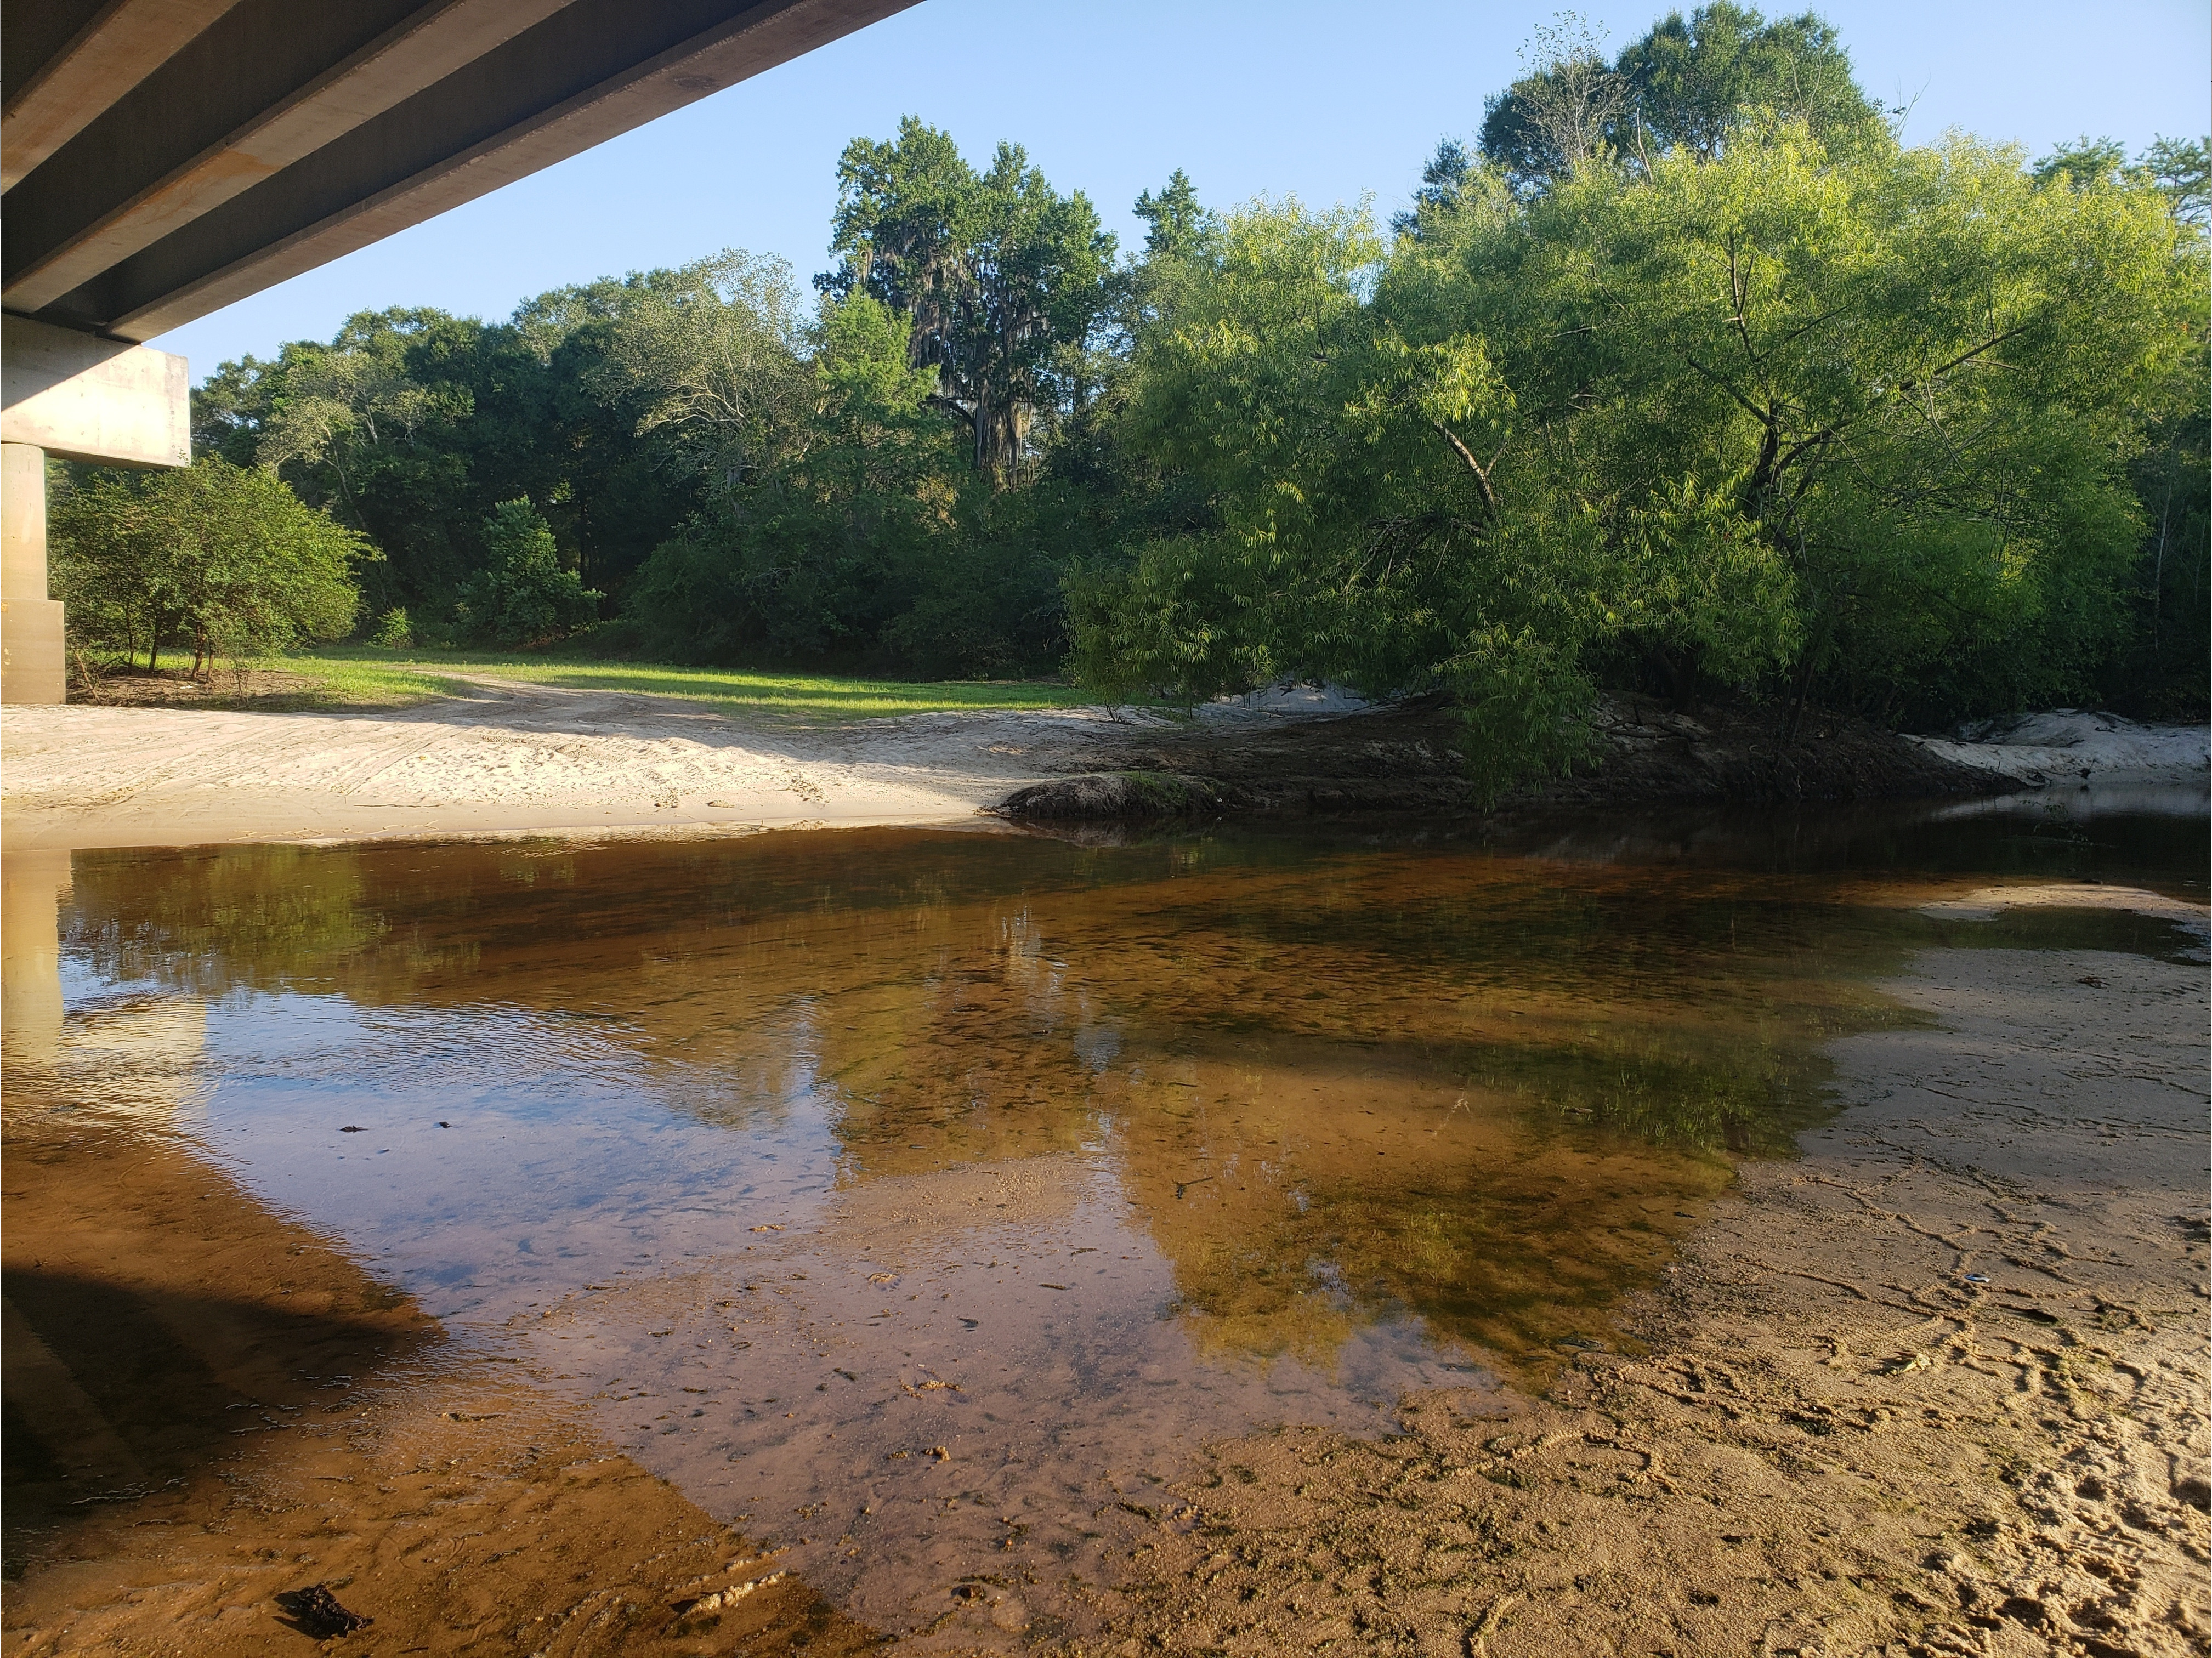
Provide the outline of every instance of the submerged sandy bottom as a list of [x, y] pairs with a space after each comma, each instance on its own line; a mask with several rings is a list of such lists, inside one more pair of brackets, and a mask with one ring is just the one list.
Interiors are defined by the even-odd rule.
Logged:
[[[378, 1623], [351, 1650], [849, 1650], [881, 1631], [924, 1650], [1532, 1651], [2185, 1650], [2203, 1633], [2203, 969], [2171, 957], [2201, 906], [2104, 884], [1616, 872], [1445, 853], [1338, 858], [1041, 849], [1009, 888], [1006, 850], [957, 838], [841, 854], [681, 853], [662, 882], [624, 851], [236, 854], [77, 866], [70, 1013], [42, 1027], [10, 981], [8, 1650], [266, 1650], [283, 1591], [322, 1580]], [[1843, 1107], [1791, 1163], [1722, 1152], [1791, 1127], [1806, 1049]]]
[[[283, 1597], [322, 1583], [345, 1609], [375, 1621], [343, 1643], [348, 1653], [691, 1654], [703, 1635], [835, 1655], [874, 1649], [875, 1633], [850, 1623], [766, 1552], [642, 1468], [517, 1369], [452, 1342], [412, 1300], [377, 1282], [313, 1231], [267, 1212], [188, 1140], [124, 1121], [29, 1109], [18, 1084], [7, 1120], [5, 1397], [7, 1412], [6, 1589], [0, 1649], [10, 1654], [257, 1654], [312, 1649]], [[706, 1595], [726, 1596], [726, 1609], [679, 1616]]]
[[1737, 1193], [1687, 1242], [1665, 1289], [1631, 1310], [1647, 1353], [1585, 1357], [1538, 1403], [1440, 1391], [1407, 1398], [1389, 1441], [1297, 1430], [1212, 1446], [1203, 1471], [1176, 1488], [1200, 1508], [1193, 1527], [1162, 1529], [1146, 1565], [1155, 1599], [1125, 1630], [1188, 1649], [1519, 1654], [2201, 1654], [2212, 1638], [2212, 1412], [2208, 1412], [2204, 967], [2090, 950], [1933, 950], [1888, 987], [1930, 1017], [1929, 1029], [1854, 1035], [1834, 1045], [1841, 1113], [1796, 1163], [1747, 1165]]

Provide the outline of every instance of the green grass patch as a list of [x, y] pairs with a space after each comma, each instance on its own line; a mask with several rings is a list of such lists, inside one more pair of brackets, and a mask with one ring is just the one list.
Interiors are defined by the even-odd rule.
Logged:
[[353, 706], [402, 706], [442, 695], [467, 695], [457, 675], [489, 677], [568, 689], [663, 695], [805, 719], [844, 719], [963, 709], [1020, 709], [1079, 706], [1093, 700], [1073, 685], [1048, 681], [905, 682], [624, 662], [579, 661], [532, 655], [339, 646], [255, 664], [312, 678], [329, 702]]
[[408, 707], [439, 697], [467, 694], [468, 688], [458, 680], [402, 660], [358, 661], [319, 652], [311, 656], [261, 659], [252, 665], [256, 668], [299, 675], [313, 682], [299, 700], [305, 705], [386, 708]]

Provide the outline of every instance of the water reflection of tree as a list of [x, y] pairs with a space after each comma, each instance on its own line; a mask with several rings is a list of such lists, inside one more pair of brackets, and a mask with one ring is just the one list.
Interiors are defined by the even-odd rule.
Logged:
[[80, 860], [69, 938], [102, 973], [216, 993], [238, 987], [339, 993], [365, 1005], [498, 1005], [572, 1021], [581, 1042], [627, 1053], [678, 1109], [738, 1127], [803, 1091], [829, 1114], [846, 1182], [1085, 1151], [1109, 1162], [1172, 1267], [1189, 1327], [1213, 1351], [1326, 1358], [1358, 1325], [1402, 1311], [1503, 1354], [1538, 1354], [1600, 1331], [1620, 1291], [1655, 1273], [1672, 1238], [1729, 1175], [1725, 1152], [1778, 1151], [1817, 1102], [1820, 1044], [1884, 1014], [1863, 975], [1895, 964], [1915, 926], [1849, 907], [1815, 883], [1735, 874], [1557, 865], [1467, 854], [1333, 853], [1215, 842], [1099, 850], [973, 836], [860, 835], [745, 843], [271, 848]]
[[284, 846], [167, 853], [79, 853], [70, 904], [64, 915], [64, 947], [82, 953], [94, 971], [111, 980], [147, 981], [206, 996], [235, 988], [289, 986], [303, 978], [327, 989], [345, 964], [362, 961], [389, 931], [381, 915], [365, 902], [366, 887], [357, 858], [342, 851]]

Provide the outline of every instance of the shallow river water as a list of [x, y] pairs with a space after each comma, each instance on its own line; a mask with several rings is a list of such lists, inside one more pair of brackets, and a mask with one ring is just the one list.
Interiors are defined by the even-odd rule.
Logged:
[[1823, 1109], [1820, 1048], [1835, 1035], [1901, 1017], [1875, 984], [1926, 943], [2051, 939], [2165, 949], [2164, 924], [2129, 914], [1943, 920], [1916, 907], [1995, 880], [2119, 879], [2202, 899], [2203, 819], [2024, 808], [1943, 815], [1662, 820], [1455, 834], [1212, 833], [1093, 845], [1007, 833], [892, 830], [591, 844], [554, 841], [80, 853], [58, 871], [60, 1000], [42, 1037], [33, 986], [16, 974], [11, 1110], [85, 1111], [188, 1134], [268, 1209], [306, 1222], [476, 1348], [511, 1357], [702, 1507], [771, 1544], [854, 1617], [911, 1629], [1017, 1540], [1076, 1584], [1103, 1574], [1117, 1510], [1149, 1509], [1199, 1442], [1292, 1421], [1381, 1432], [1409, 1389], [1538, 1387], [1563, 1353], [1622, 1342], [1614, 1312], [1712, 1208], [1741, 1157], [1779, 1155]]

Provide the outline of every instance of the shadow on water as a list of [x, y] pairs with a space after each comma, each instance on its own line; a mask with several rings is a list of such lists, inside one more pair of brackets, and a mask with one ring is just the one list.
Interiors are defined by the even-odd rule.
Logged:
[[[300, 1375], [365, 1374], [388, 1363], [397, 1333], [388, 1322], [352, 1316], [345, 1309], [278, 1311], [255, 1299], [122, 1286], [97, 1275], [12, 1266], [1, 1274], [15, 1382], [6, 1400], [5, 1477], [10, 1529], [35, 1528], [85, 1503], [118, 1500], [199, 1474], [222, 1452], [234, 1449], [241, 1421], [258, 1429], [261, 1418], [233, 1414], [234, 1408], [297, 1413], [306, 1390], [289, 1379]], [[394, 1303], [371, 1288], [359, 1310], [373, 1315]], [[257, 1382], [250, 1406], [240, 1407], [240, 1377]]]
[[[1994, 880], [2118, 879], [2201, 896], [2204, 820], [2051, 812], [2036, 805], [2009, 815], [1848, 814], [1133, 837], [1127, 843], [891, 829], [726, 841], [485, 843], [77, 854], [63, 914], [62, 1056], [131, 1052], [114, 1030], [189, 1005], [174, 1113], [263, 1199], [340, 1241], [457, 1327], [517, 1347], [557, 1387], [594, 1400], [608, 1430], [713, 1509], [790, 1533], [806, 1572], [864, 1615], [896, 1625], [913, 1584], [969, 1570], [1018, 1515], [1074, 1570], [1097, 1552], [1096, 1502], [1138, 1500], [1198, 1438], [1289, 1418], [1367, 1427], [1408, 1387], [1541, 1383], [1566, 1352], [1620, 1342], [1613, 1308], [1657, 1274], [1746, 1157], [1780, 1155], [1824, 1109], [1822, 1048], [1835, 1036], [1903, 1018], [1878, 983], [1930, 944], [2068, 945], [2173, 954], [2191, 940], [2151, 917], [2069, 909], [1937, 920], [1917, 907]], [[904, 1576], [845, 1547], [865, 1515], [902, 1527]]]

